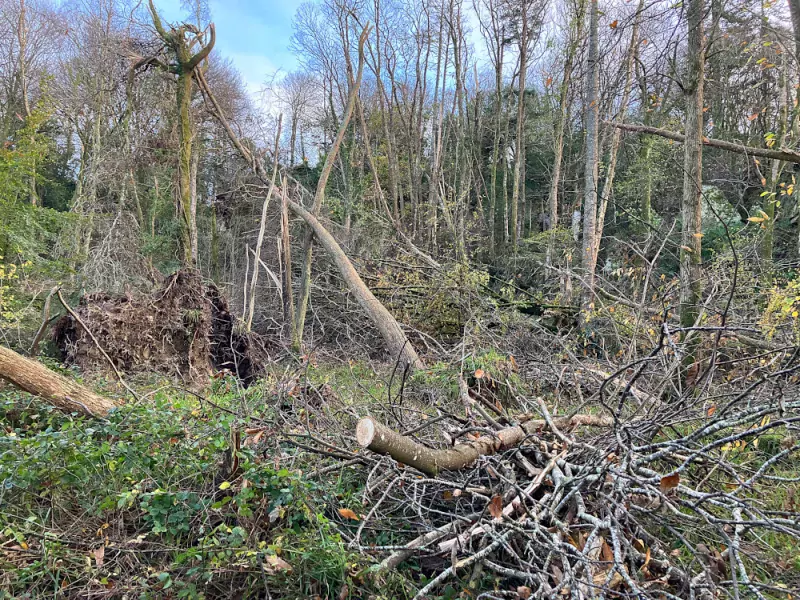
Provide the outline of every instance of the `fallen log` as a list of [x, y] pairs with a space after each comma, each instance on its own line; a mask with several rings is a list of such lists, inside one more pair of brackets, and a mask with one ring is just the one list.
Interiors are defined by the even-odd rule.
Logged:
[[112, 401], [97, 394], [77, 383], [52, 371], [40, 363], [24, 357], [5, 347], [0, 346], [0, 377], [27, 392], [40, 397], [65, 412], [75, 412], [94, 417], [105, 417], [116, 405]]
[[[752, 156], [800, 164], [800, 153], [786, 148], [776, 149], [770, 149], [746, 146], [742, 144], [723, 140], [703, 137], [702, 144], [732, 152], [741, 153]], [[681, 143], [685, 142], [685, 135], [683, 134], [659, 128], [635, 124], [604, 121], [605, 125], [612, 126], [625, 131], [655, 135]]]
[[[546, 426], [545, 420], [529, 420], [519, 425], [502, 429], [491, 435], [485, 435], [474, 440], [443, 449], [433, 449], [420, 444], [412, 438], [398, 433], [382, 424], [372, 417], [364, 417], [358, 422], [356, 430], [356, 439], [361, 446], [379, 454], [387, 454], [397, 461], [415, 468], [429, 475], [435, 475], [444, 470], [459, 470], [470, 466], [481, 456], [487, 456], [516, 446], [529, 436]], [[553, 420], [555, 424], [560, 430], [569, 430], [581, 425], [600, 427], [609, 427], [613, 425], [613, 420], [610, 416], [577, 415]]]

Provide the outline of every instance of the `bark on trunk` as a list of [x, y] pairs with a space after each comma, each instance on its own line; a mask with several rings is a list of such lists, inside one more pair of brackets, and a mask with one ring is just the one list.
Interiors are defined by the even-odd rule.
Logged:
[[582, 303], [583, 307], [582, 315], [586, 318], [593, 307], [594, 290], [595, 250], [597, 243], [597, 229], [598, 135], [599, 65], [598, 20], [598, 9], [597, 0], [591, 0], [589, 8], [590, 12], [590, 23], [588, 61], [588, 72], [586, 86], [586, 117], [586, 151], [582, 251], [582, 265], [584, 284]]
[[691, 0], [688, 6], [688, 68], [683, 87], [686, 98], [686, 133], [684, 153], [684, 174], [682, 204], [682, 248], [680, 254], [680, 318], [682, 326], [687, 327], [693, 326], [697, 317], [701, 290], [700, 270], [701, 260], [701, 230], [703, 117], [703, 83], [704, 61], [703, 32], [704, 0]]
[[519, 88], [517, 112], [517, 127], [515, 147], [514, 187], [512, 192], [511, 215], [510, 220], [512, 253], [516, 255], [518, 244], [518, 234], [519, 230], [518, 215], [520, 197], [522, 196], [524, 202], [524, 186], [523, 169], [525, 158], [524, 124], [525, 118], [525, 97], [528, 41], [528, 31], [527, 6], [523, 3], [522, 28], [520, 42]]
[[[611, 138], [607, 171], [602, 193], [600, 197], [601, 204], [598, 214], [596, 230], [596, 243], [594, 251], [594, 264], [596, 265], [605, 223], [605, 217], [613, 190], [613, 186], [617, 162], [618, 152], [621, 140], [621, 129], [615, 128], [612, 134]], [[625, 66], [625, 82], [617, 121], [623, 122], [626, 116], [633, 80], [634, 62], [638, 40], [641, 17], [644, 7], [644, 0], [640, 0], [632, 28], [631, 38]]]
[[[544, 420], [529, 420], [520, 425], [503, 429], [492, 435], [483, 436], [473, 441], [444, 449], [433, 449], [419, 443], [412, 438], [395, 432], [372, 417], [364, 417], [357, 424], [356, 439], [361, 446], [379, 454], [387, 454], [399, 462], [413, 467], [429, 475], [435, 475], [443, 470], [458, 470], [468, 467], [481, 456], [490, 455], [514, 447], [546, 425]], [[613, 426], [613, 418], [606, 416], [577, 415], [567, 418], [555, 419], [555, 426], [562, 430], [574, 428], [581, 425], [605, 427]]]
[[28, 359], [5, 347], [0, 346], [0, 377], [27, 392], [40, 397], [65, 412], [78, 412], [87, 416], [104, 417], [116, 406], [113, 402], [66, 378], [50, 370], [38, 362]]
[[[701, 136], [701, 144], [707, 146], [757, 157], [783, 161], [800, 164], [800, 153], [785, 148], [777, 150], [746, 146], [733, 142]], [[685, 143], [687, 137], [683, 134], [655, 127], [626, 123], [619, 123], [606, 121], [603, 123], [627, 131], [655, 135], [681, 143]]]

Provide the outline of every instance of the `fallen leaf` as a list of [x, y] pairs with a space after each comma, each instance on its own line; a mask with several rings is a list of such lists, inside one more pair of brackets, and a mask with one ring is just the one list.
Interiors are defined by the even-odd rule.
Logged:
[[610, 28], [615, 29], [617, 28], [618, 24], [618, 20], [613, 20], [609, 25]]
[[481, 369], [479, 367], [474, 373], [475, 378], [477, 379], [481, 379], [485, 376], [485, 372]]
[[660, 481], [660, 489], [662, 492], [666, 492], [677, 487], [680, 482], [680, 473], [675, 473], [675, 474], [667, 476], [662, 477]]
[[518, 586], [516, 590], [518, 597], [522, 600], [526, 600], [531, 597], [532, 591], [530, 587], [524, 586]]
[[604, 562], [610, 562], [610, 563], [614, 561], [614, 555], [612, 550], [605, 540], [603, 538], [601, 545], [601, 557]]
[[291, 572], [292, 568], [290, 564], [276, 555], [266, 555], [266, 561], [269, 566], [273, 570], [281, 571], [286, 572]]
[[104, 562], [105, 546], [100, 546], [92, 551], [95, 561], [97, 568], [102, 568]]
[[495, 495], [491, 500], [488, 508], [489, 512], [493, 518], [497, 519], [501, 518], [502, 514], [502, 497], [499, 495]]
[[759, 114], [760, 113], [753, 113], [748, 117], [748, 121], [752, 121], [751, 122], [757, 118], [758, 118]]
[[224, 481], [219, 485], [219, 489], [221, 490], [225, 490], [231, 487], [231, 483], [228, 481]]
[[343, 517], [347, 519], [355, 520], [356, 521], [360, 520], [354, 511], [348, 508], [339, 508], [338, 513]]
[[710, 417], [715, 413], [716, 409], [716, 405], [711, 405], [707, 411], [707, 416]]

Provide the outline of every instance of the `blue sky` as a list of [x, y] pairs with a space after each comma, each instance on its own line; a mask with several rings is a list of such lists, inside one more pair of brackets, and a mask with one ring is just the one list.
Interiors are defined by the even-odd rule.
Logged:
[[[209, 0], [212, 21], [216, 24], [217, 40], [216, 46], [221, 55], [232, 60], [251, 93], [257, 93], [266, 79], [280, 69], [284, 72], [294, 69], [297, 63], [288, 48], [292, 32], [292, 19], [302, 0]], [[180, 0], [154, 0], [165, 21], [181, 21], [185, 16]]]

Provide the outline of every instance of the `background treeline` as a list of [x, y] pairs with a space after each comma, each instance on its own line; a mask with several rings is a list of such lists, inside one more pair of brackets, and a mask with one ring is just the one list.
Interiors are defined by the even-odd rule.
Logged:
[[[378, 1], [305, 2], [297, 11], [291, 45], [300, 66], [293, 72], [271, 75], [260, 98], [250, 96], [232, 65], [214, 50], [198, 66], [238, 135], [269, 165], [277, 160], [304, 189], [315, 190], [325, 158], [340, 127], [357, 63], [359, 34], [367, 23], [373, 24], [365, 43], [363, 74], [352, 115], [324, 191], [323, 220], [364, 272], [405, 240], [435, 259], [485, 270], [493, 290], [529, 304], [570, 303], [594, 283], [589, 271], [605, 278], [642, 265], [659, 250], [659, 271], [671, 277], [696, 243], [706, 263], [727, 246], [727, 235], [745, 227], [737, 239], [757, 280], [767, 285], [797, 259], [800, 240], [793, 163], [706, 146], [700, 175], [686, 172], [684, 146], [668, 138], [620, 131], [609, 123], [631, 123], [682, 133], [698, 96], [690, 82], [693, 65], [703, 64], [700, 125], [703, 136], [747, 147], [774, 149], [796, 146], [798, 77], [795, 35], [789, 17], [797, 3], [726, 1], [683, 3], [570, 0]], [[254, 256], [265, 189], [232, 146], [191, 76], [183, 115], [179, 72], [147, 6], [110, 1], [55, 2], [2, 1], [0, 112], [3, 139], [0, 196], [5, 318], [17, 322], [51, 283], [69, 281], [75, 291], [146, 289], [180, 265], [192, 264], [222, 285], [244, 314], [252, 271], [260, 264], [277, 274], [280, 200], [272, 201], [260, 262]], [[208, 6], [200, 2], [187, 5], [184, 33], [194, 50], [213, 46]], [[332, 282], [322, 258], [313, 271], [326, 277], [312, 291], [312, 305], [341, 309], [347, 298], [320, 290]], [[264, 329], [275, 323], [268, 299], [277, 277], [261, 276], [255, 326]], [[701, 48], [691, 45], [691, 6], [699, 13]], [[701, 222], [686, 217], [691, 202], [699, 207]], [[685, 179], [702, 182], [690, 199]], [[283, 115], [277, 157], [271, 147]], [[303, 239], [297, 222], [291, 243]]]

